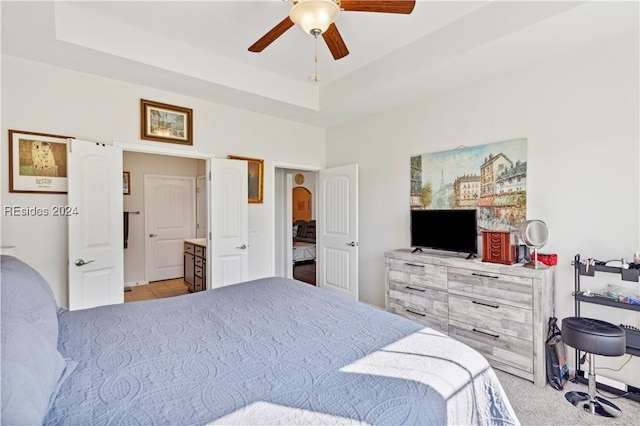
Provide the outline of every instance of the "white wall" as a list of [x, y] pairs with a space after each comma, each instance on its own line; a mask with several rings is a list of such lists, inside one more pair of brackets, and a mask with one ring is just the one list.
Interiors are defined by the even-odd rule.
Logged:
[[[265, 159], [264, 204], [249, 204], [249, 227], [257, 232], [250, 238], [249, 279], [272, 275], [272, 251], [271, 162], [275, 161], [296, 164], [324, 166], [325, 150], [325, 129], [258, 114], [172, 93], [3, 55], [2, 60], [2, 130], [4, 142], [9, 129], [73, 136], [77, 138], [104, 142], [117, 141], [135, 143], [141, 142], [139, 138], [140, 98], [193, 108], [194, 146], [188, 147], [172, 144], [161, 144], [173, 148], [210, 153], [223, 158], [230, 154]], [[18, 245], [18, 255], [41, 272], [50, 283], [60, 306], [67, 306], [67, 226], [64, 217], [2, 217], [2, 245]], [[66, 204], [66, 195], [8, 193], [8, 182], [4, 174], [1, 179], [2, 204], [49, 208], [53, 205]], [[1, 170], [8, 171], [8, 149], [3, 141]]]
[[[409, 159], [411, 155], [454, 149], [460, 145], [472, 146], [523, 137], [528, 139], [527, 218], [544, 220], [550, 228], [550, 239], [543, 252], [558, 253], [559, 264], [556, 268], [556, 312], [559, 319], [573, 314], [572, 292], [574, 279], [571, 263], [575, 254], [605, 260], [631, 257], [640, 247], [639, 87], [639, 34], [634, 32], [610, 41], [569, 53], [529, 68], [444, 94], [410, 105], [330, 129], [327, 133], [327, 166], [334, 166], [357, 162], [360, 168], [360, 300], [380, 306], [384, 305], [384, 251], [409, 246]], [[591, 311], [613, 322], [640, 325], [640, 313], [597, 307]], [[619, 375], [629, 374], [635, 387], [640, 385], [637, 357]], [[630, 292], [640, 292], [637, 282], [624, 287]], [[617, 277], [604, 277], [603, 280], [621, 282]]]
[[[124, 151], [123, 156], [123, 170], [130, 172], [130, 181], [131, 195], [123, 195], [123, 206], [125, 211], [134, 212], [139, 210], [140, 214], [129, 214], [128, 248], [124, 250], [124, 277], [125, 285], [147, 284], [145, 273], [145, 243], [146, 239], [145, 230], [144, 186], [144, 174], [189, 177], [198, 177], [198, 171], [206, 167], [206, 161], [196, 159], [131, 152]], [[192, 237], [195, 237], [195, 229]], [[194, 213], [196, 207], [194, 203]]]

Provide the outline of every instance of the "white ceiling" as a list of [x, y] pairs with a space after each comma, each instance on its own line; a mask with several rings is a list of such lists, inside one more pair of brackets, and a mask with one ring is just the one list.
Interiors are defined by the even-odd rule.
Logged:
[[343, 12], [336, 23], [350, 52], [349, 56], [337, 61], [332, 58], [322, 39], [318, 40], [320, 82], [308, 80], [314, 72], [315, 39], [295, 26], [260, 53], [249, 53], [247, 48], [287, 15], [292, 3], [280, 0], [262, 1], [160, 1], [2, 2], [2, 49], [3, 53], [162, 89], [287, 119], [328, 127], [528, 65], [575, 48], [638, 29], [638, 2], [418, 1], [412, 15], [354, 12]]

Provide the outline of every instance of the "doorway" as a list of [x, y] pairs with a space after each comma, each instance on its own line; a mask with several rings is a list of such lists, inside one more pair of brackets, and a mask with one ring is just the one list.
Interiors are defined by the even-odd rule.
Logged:
[[[294, 186], [292, 191], [293, 245], [292, 251], [293, 261], [293, 278], [295, 279], [316, 286], [316, 222], [312, 213], [313, 197], [311, 190], [303, 186]], [[299, 172], [294, 175], [294, 184], [299, 185], [303, 185], [310, 180], [304, 173]], [[313, 175], [313, 180], [315, 180], [315, 175]]]
[[198, 177], [206, 174], [206, 160], [201, 159], [139, 152], [123, 151], [123, 171], [129, 173], [129, 192], [123, 196], [123, 207], [128, 220], [127, 244], [124, 250], [124, 270], [125, 286], [130, 288], [168, 279], [183, 279], [183, 239], [196, 238], [198, 224], [196, 210], [205, 208], [204, 221], [208, 214], [208, 205], [198, 206], [196, 198], [196, 182]]
[[293, 238], [292, 213], [292, 193], [295, 171], [313, 172], [315, 193], [314, 197], [316, 201], [312, 207], [312, 214], [317, 215], [316, 253], [316, 286], [351, 299], [358, 300], [358, 252], [358, 164], [352, 164], [328, 168], [302, 166], [273, 162], [273, 216], [274, 220], [273, 233], [274, 248], [273, 255], [273, 274], [277, 276], [293, 278], [292, 242]]
[[[313, 196], [310, 190], [302, 186], [295, 186], [292, 190], [292, 212], [294, 224], [299, 221], [304, 221], [309, 222], [312, 218], [312, 213], [311, 209]], [[297, 175], [303, 176], [299, 172]]]
[[313, 285], [317, 285], [316, 250], [316, 208], [314, 200], [317, 189], [317, 170], [291, 167], [276, 167], [274, 168], [275, 198], [275, 219], [275, 274], [295, 279]]

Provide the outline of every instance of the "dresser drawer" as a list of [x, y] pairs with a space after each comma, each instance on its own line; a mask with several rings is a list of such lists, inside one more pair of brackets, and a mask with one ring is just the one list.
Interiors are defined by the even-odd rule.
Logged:
[[533, 341], [522, 339], [504, 334], [485, 329], [480, 326], [450, 319], [448, 331], [449, 336], [472, 347], [486, 357], [492, 365], [506, 371], [511, 371], [519, 375], [523, 374], [512, 370], [513, 368], [532, 374], [528, 377], [531, 381], [533, 377]]
[[489, 250], [485, 249], [485, 251], [484, 258], [489, 259], [492, 261], [498, 261], [502, 260], [503, 256], [503, 254], [500, 248], [497, 248], [489, 247]]
[[204, 277], [203, 272], [203, 268], [199, 266], [195, 266], [194, 271], [195, 276], [198, 277]]
[[479, 298], [466, 297], [449, 294], [449, 319], [464, 323], [468, 323], [499, 335], [507, 335], [527, 340], [533, 340], [532, 310], [530, 310], [483, 299]]
[[202, 266], [206, 263], [205, 262], [204, 258], [200, 257], [195, 257], [194, 260], [195, 265], [197, 266], [204, 267]]
[[204, 257], [205, 255], [205, 248], [201, 246], [197, 246], [196, 244], [195, 249], [195, 255], [197, 256]]
[[531, 278], [514, 276], [482, 271], [483, 272], [450, 267], [448, 273], [448, 280], [449, 292], [470, 297], [477, 296], [500, 303], [504, 303], [524, 308], [531, 309], [533, 304], [533, 295], [532, 293], [533, 283]]
[[419, 311], [421, 313], [426, 313], [446, 318], [448, 314], [448, 295], [445, 291], [440, 291], [428, 288], [414, 287], [401, 283], [389, 281], [389, 303]]
[[387, 259], [388, 263], [388, 280], [406, 284], [411, 286], [426, 287], [441, 289], [446, 291], [447, 287], [447, 268], [443, 266], [427, 264], [416, 262], [408, 262], [395, 259]]
[[407, 302], [400, 304], [393, 300], [389, 305], [388, 311], [412, 320], [419, 323], [437, 330], [446, 334], [448, 329], [449, 320], [445, 317], [440, 317], [429, 313], [424, 306], [417, 306]]
[[184, 243], [184, 251], [191, 254], [195, 254], [195, 247], [193, 244], [189, 243]]
[[194, 286], [194, 291], [200, 291], [204, 290], [204, 282], [203, 278], [197, 276], [195, 277]]
[[510, 233], [506, 232], [484, 232], [483, 237], [487, 239], [487, 241], [493, 244], [500, 245], [511, 242], [510, 241]]

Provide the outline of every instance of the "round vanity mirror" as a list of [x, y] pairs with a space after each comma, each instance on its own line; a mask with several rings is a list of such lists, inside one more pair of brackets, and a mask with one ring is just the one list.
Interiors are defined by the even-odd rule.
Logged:
[[523, 242], [531, 249], [533, 249], [533, 255], [530, 262], [522, 266], [537, 269], [543, 269], [548, 267], [546, 265], [538, 261], [538, 249], [542, 247], [547, 243], [549, 236], [549, 231], [547, 226], [542, 220], [530, 220], [524, 222], [521, 227], [521, 231], [520, 235]]

